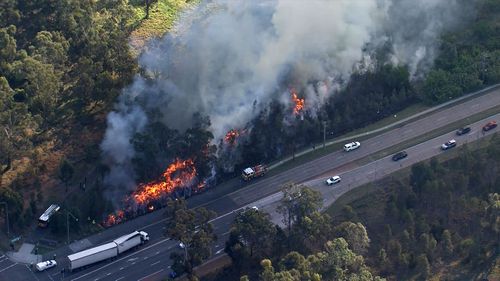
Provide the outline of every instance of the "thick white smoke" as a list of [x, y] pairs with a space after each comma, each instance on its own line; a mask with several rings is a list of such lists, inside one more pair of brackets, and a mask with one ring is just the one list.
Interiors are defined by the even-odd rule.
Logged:
[[392, 63], [408, 65], [413, 75], [422, 73], [429, 68], [436, 53], [439, 35], [453, 26], [463, 17], [465, 4], [457, 0], [303, 0], [280, 0], [258, 1], [236, 0], [215, 0], [202, 3], [186, 16], [181, 17], [177, 30], [151, 45], [140, 57], [140, 65], [152, 79], [147, 81], [139, 75], [124, 95], [133, 98], [139, 102], [126, 103], [121, 101], [117, 109], [108, 116], [108, 130], [102, 145], [104, 156], [113, 164], [116, 171], [129, 166], [134, 149], [126, 140], [144, 127], [146, 120], [144, 112], [151, 108], [158, 108], [164, 115], [164, 121], [169, 127], [182, 130], [190, 126], [193, 113], [199, 112], [210, 117], [215, 138], [220, 139], [230, 128], [238, 128], [255, 116], [254, 105], [265, 106], [272, 99], [279, 100], [288, 87], [296, 87], [305, 95], [306, 107], [312, 109], [317, 108], [338, 86], [335, 81], [340, 79], [347, 80], [354, 69], [360, 66], [360, 62], [370, 62], [369, 50], [385, 44], [391, 44], [393, 50]]

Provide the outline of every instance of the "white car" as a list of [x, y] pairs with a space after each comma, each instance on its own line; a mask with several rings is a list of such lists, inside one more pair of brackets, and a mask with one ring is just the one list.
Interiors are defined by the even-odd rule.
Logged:
[[186, 247], [184, 243], [182, 242], [180, 242], [179, 245], [180, 248], [183, 249]]
[[44, 261], [36, 264], [36, 266], [35, 266], [38, 271], [40, 271], [40, 272], [45, 270], [56, 266], [57, 264], [58, 263], [54, 260], [47, 260], [49, 261]]
[[349, 151], [354, 150], [360, 147], [360, 142], [356, 142], [358, 141], [354, 142], [348, 143], [344, 145], [344, 151], [348, 152]]
[[340, 182], [341, 181], [341, 177], [337, 175], [338, 176], [335, 176], [331, 177], [326, 180], [327, 185], [332, 185]]
[[446, 150], [452, 148], [456, 146], [456, 140], [452, 139], [447, 142], [441, 145], [441, 149], [444, 150]]

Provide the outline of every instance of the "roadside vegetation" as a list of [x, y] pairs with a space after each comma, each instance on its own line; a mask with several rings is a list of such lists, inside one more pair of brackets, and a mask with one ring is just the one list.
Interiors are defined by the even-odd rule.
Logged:
[[376, 183], [377, 188], [362, 194], [355, 190], [343, 196], [350, 198], [346, 201], [342, 198], [324, 213], [320, 213], [322, 199], [318, 192], [301, 185], [288, 184], [283, 187], [284, 194], [278, 209], [282, 217], [283, 227], [274, 225], [267, 214], [254, 209], [243, 210], [234, 220], [225, 252], [232, 258], [232, 265], [217, 274], [206, 277], [202, 280], [239, 280], [264, 280], [384, 280], [478, 280], [494, 280], [498, 279], [500, 220], [500, 173], [500, 138], [495, 134], [486, 144], [474, 151], [464, 146], [453, 159], [447, 158], [441, 162], [434, 158], [427, 162], [415, 164], [409, 172], [398, 177], [388, 177]]
[[[12, 233], [19, 233], [34, 225], [37, 216], [52, 203], [57, 203], [78, 217], [80, 226], [72, 227], [72, 231], [94, 229], [93, 222], [100, 222], [114, 207], [105, 197], [103, 180], [108, 170], [100, 154], [99, 146], [106, 126], [106, 115], [111, 111], [118, 96], [140, 70], [136, 61], [137, 51], [148, 38], [160, 36], [171, 28], [180, 11], [198, 1], [165, 0], [149, 1], [110, 1], [44, 0], [27, 2], [9, 0], [3, 1], [0, 17], [0, 201], [8, 203]], [[212, 172], [209, 164], [216, 163], [218, 181], [233, 177], [244, 167], [263, 162], [267, 163], [292, 154], [297, 150], [322, 141], [324, 124], [333, 137], [355, 130], [418, 103], [438, 103], [477, 88], [500, 81], [498, 14], [500, 10], [500, 0], [482, 0], [476, 20], [468, 27], [444, 36], [442, 50], [435, 67], [426, 80], [411, 82], [408, 71], [405, 66], [376, 65], [374, 71], [355, 74], [340, 93], [330, 98], [317, 117], [306, 116], [293, 120], [291, 129], [283, 121], [287, 109], [275, 102], [250, 122], [253, 128], [246, 141], [235, 146], [241, 153], [234, 166], [227, 169], [223, 164], [230, 155], [218, 154], [215, 146], [207, 144], [214, 138], [209, 130], [210, 120], [198, 114], [195, 118], [198, 122], [185, 132], [179, 132], [165, 126], [155, 112], [147, 112], [151, 121], [144, 131], [134, 136], [133, 143], [137, 151], [134, 165], [138, 183], [157, 179], [169, 161], [176, 157], [196, 157], [197, 170], [202, 178]], [[62, 213], [55, 217], [51, 228], [55, 234], [63, 234], [66, 214]], [[2, 224], [5, 213], [4, 205], [0, 205]], [[151, 6], [146, 18], [146, 4]]]
[[498, 170], [500, 163], [500, 138], [496, 134], [479, 149], [473, 150], [466, 146], [459, 151], [457, 157], [440, 162], [436, 159], [414, 165], [408, 174], [395, 177], [389, 177], [364, 188], [363, 192], [353, 191], [344, 196], [328, 210], [335, 224], [340, 224], [346, 221], [360, 222], [366, 226], [372, 242], [366, 256], [367, 263], [381, 275], [391, 280], [414, 280], [418, 279], [441, 280], [495, 280], [499, 278], [497, 265], [500, 259], [499, 245], [500, 225], [500, 174]]

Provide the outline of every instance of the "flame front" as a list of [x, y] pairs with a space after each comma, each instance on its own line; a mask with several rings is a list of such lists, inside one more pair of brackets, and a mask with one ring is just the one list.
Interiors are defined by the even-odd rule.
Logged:
[[224, 139], [225, 142], [231, 145], [234, 145], [236, 141], [236, 139], [240, 136], [240, 132], [238, 130], [232, 129], [228, 131], [225, 136]]
[[[126, 198], [124, 202], [126, 206], [124, 210], [129, 214], [134, 208], [131, 206], [140, 206], [147, 209], [152, 212], [155, 208], [153, 203], [157, 202], [160, 199], [173, 193], [177, 189], [190, 186], [193, 184], [197, 175], [197, 171], [193, 160], [191, 159], [184, 160], [176, 159], [173, 163], [169, 165], [165, 171], [163, 172], [162, 179], [146, 184], [140, 184], [134, 192], [130, 196]], [[125, 220], [125, 213], [123, 210], [119, 210], [114, 213], [109, 215], [104, 222], [105, 227], [120, 223]], [[198, 189], [202, 189], [205, 185], [204, 180], [196, 186]]]
[[146, 184], [141, 184], [132, 195], [131, 197], [138, 205], [146, 205], [166, 195], [170, 194], [178, 188], [188, 186], [195, 179], [197, 172], [193, 161], [190, 159], [183, 161], [177, 159], [164, 171], [162, 180]]
[[293, 87], [290, 91], [292, 99], [295, 105], [293, 111], [294, 114], [297, 115], [303, 111], [305, 103], [305, 99], [298, 98], [296, 90]]

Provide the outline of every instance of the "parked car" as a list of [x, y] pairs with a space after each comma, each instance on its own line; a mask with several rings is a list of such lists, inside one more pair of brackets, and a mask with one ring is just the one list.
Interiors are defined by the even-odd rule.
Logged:
[[341, 181], [341, 177], [337, 175], [338, 176], [335, 176], [331, 177], [326, 180], [327, 185], [332, 185], [340, 182]]
[[441, 149], [444, 150], [446, 150], [452, 148], [456, 146], [456, 141], [453, 139], [441, 145]]
[[471, 130], [471, 128], [469, 127], [464, 127], [462, 128], [461, 128], [456, 131], [456, 135], [458, 135], [458, 136], [466, 134], [470, 132]]
[[54, 260], [48, 260], [36, 264], [36, 269], [40, 272], [45, 270], [56, 266], [57, 264], [58, 263]]
[[360, 147], [360, 142], [356, 142], [358, 141], [354, 142], [348, 143], [344, 145], [344, 151], [348, 152], [349, 151], [354, 150]]
[[398, 161], [402, 159], [407, 157], [408, 155], [406, 151], [403, 151], [399, 152], [393, 155], [392, 158], [393, 161]]
[[484, 131], [488, 131], [493, 129], [497, 127], [497, 125], [496, 121], [491, 121], [489, 122], [485, 125], [483, 126], [482, 130]]

